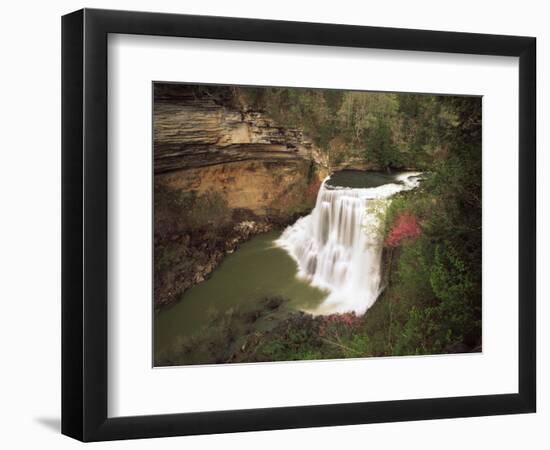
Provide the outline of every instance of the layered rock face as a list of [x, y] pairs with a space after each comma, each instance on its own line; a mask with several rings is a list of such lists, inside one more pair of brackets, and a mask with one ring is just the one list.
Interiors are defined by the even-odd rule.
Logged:
[[249, 160], [284, 161], [300, 158], [315, 161], [319, 166], [327, 165], [318, 149], [309, 141], [305, 139], [301, 130], [279, 127], [260, 111], [251, 110], [242, 102], [237, 93], [228, 87], [211, 93], [198, 91], [195, 87], [162, 85], [155, 88], [154, 126], [155, 174], [173, 170]]
[[283, 216], [304, 201], [305, 184], [315, 183], [328, 173], [327, 163], [321, 152], [303, 136], [302, 130], [279, 127], [259, 111], [248, 110], [240, 101], [238, 94], [227, 87], [221, 90], [199, 92], [194, 86], [162, 85], [156, 88], [154, 115], [154, 156], [155, 182], [177, 190], [202, 192], [211, 191], [221, 192], [231, 209], [240, 208], [248, 209], [260, 216]]
[[161, 305], [173, 302], [188, 288], [204, 279], [221, 261], [225, 253], [233, 251], [238, 244], [258, 233], [290, 223], [302, 214], [307, 214], [313, 206], [320, 183], [328, 173], [328, 165], [322, 153], [297, 129], [279, 127], [260, 111], [251, 110], [242, 100], [236, 87], [208, 87], [160, 84], [155, 86], [154, 118], [155, 248], [155, 304]]

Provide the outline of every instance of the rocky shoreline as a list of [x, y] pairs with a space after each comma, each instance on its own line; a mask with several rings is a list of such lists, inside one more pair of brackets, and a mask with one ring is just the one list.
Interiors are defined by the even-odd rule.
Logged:
[[155, 269], [155, 285], [154, 294], [155, 308], [160, 309], [177, 302], [188, 289], [208, 279], [214, 270], [219, 266], [226, 256], [236, 251], [239, 246], [260, 234], [275, 230], [281, 230], [305, 214], [305, 213], [292, 215], [287, 220], [258, 218], [239, 221], [216, 231], [214, 236], [211, 230], [204, 230], [178, 235], [155, 245], [156, 256], [161, 255], [158, 259], [162, 260], [162, 254], [168, 251], [176, 256], [170, 260], [169, 267], [163, 268], [160, 261], [161, 267]]
[[[177, 302], [186, 291], [193, 286], [206, 280], [215, 269], [222, 261], [225, 256], [232, 253], [244, 242], [256, 235], [273, 229], [273, 225], [268, 222], [243, 221], [237, 223], [232, 227], [225, 227], [213, 236], [206, 230], [200, 230], [173, 237], [166, 242], [156, 245], [155, 253], [160, 254], [161, 268], [155, 268], [155, 308], [160, 308]], [[170, 261], [166, 267], [161, 266], [163, 257], [168, 252], [175, 257], [167, 257]]]
[[261, 233], [283, 228], [312, 209], [322, 180], [328, 173], [327, 156], [297, 129], [279, 126], [262, 112], [250, 109], [236, 91], [211, 87], [176, 85], [155, 85], [154, 134], [154, 180], [155, 224], [154, 305], [159, 308], [175, 303], [191, 287], [206, 280], [227, 254], [234, 252], [242, 243]]

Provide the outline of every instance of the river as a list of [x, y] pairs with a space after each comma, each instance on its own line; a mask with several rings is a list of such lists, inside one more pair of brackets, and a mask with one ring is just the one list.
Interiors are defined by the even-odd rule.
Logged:
[[155, 319], [154, 342], [155, 352], [166, 350], [180, 337], [191, 336], [207, 325], [213, 310], [222, 312], [232, 308], [251, 308], [263, 298], [276, 296], [288, 299], [288, 308], [319, 314], [353, 311], [362, 315], [375, 301], [379, 294], [381, 243], [375, 229], [378, 224], [380, 209], [385, 207], [388, 198], [400, 191], [412, 189], [418, 185], [418, 173], [385, 174], [373, 172], [345, 171], [334, 174], [321, 185], [315, 208], [310, 215], [302, 218], [282, 232], [271, 232], [256, 236], [224, 259], [209, 279], [189, 289], [178, 303], [157, 313]]

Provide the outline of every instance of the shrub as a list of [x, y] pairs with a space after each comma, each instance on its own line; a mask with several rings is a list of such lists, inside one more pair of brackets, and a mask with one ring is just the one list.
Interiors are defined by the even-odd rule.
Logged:
[[399, 215], [395, 221], [386, 239], [386, 245], [393, 247], [399, 246], [403, 240], [413, 240], [419, 237], [421, 233], [421, 230], [415, 216], [408, 212], [406, 212]]

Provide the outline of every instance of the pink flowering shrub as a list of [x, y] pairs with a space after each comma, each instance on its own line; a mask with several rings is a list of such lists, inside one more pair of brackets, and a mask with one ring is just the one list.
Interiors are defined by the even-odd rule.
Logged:
[[393, 247], [397, 247], [406, 239], [417, 239], [421, 234], [421, 229], [415, 216], [408, 212], [404, 212], [397, 216], [386, 239], [386, 245]]
[[350, 313], [334, 314], [324, 316], [320, 316], [321, 322], [319, 326], [319, 336], [326, 336], [331, 331], [338, 331], [338, 329], [352, 329], [356, 327], [361, 323], [361, 319], [353, 312], [348, 312]]

